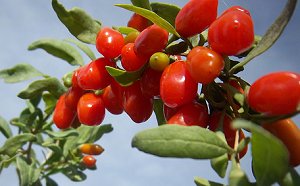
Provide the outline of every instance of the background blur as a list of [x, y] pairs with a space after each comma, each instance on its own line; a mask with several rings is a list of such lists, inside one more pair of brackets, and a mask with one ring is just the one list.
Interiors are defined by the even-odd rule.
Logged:
[[[131, 139], [136, 132], [156, 126], [156, 121], [154, 117], [142, 124], [134, 124], [127, 115], [113, 116], [107, 113], [104, 123], [112, 123], [114, 131], [104, 136], [98, 143], [106, 149], [102, 155], [97, 157], [97, 171], [86, 171], [88, 177], [86, 181], [78, 183], [72, 182], [62, 175], [52, 177], [61, 185], [90, 185], [133, 186], [147, 185], [174, 186], [187, 186], [194, 185], [193, 181], [194, 175], [217, 181], [222, 181], [210, 167], [209, 161], [184, 159], [160, 158], [140, 152], [135, 149], [131, 148]], [[43, 38], [53, 38], [62, 39], [73, 37], [59, 20], [52, 9], [50, 0], [12, 0], [6, 1], [0, 0], [0, 69], [10, 68], [19, 63], [24, 62], [29, 63], [44, 73], [59, 78], [75, 68], [41, 50], [27, 51], [27, 46], [36, 40]], [[267, 52], [253, 60], [240, 75], [251, 83], [266, 73], [283, 70], [292, 71], [300, 73], [300, 6], [298, 2], [295, 13], [283, 34], [274, 46]], [[104, 26], [125, 26], [132, 13], [112, 5], [119, 3], [130, 3], [130, 0], [60, 0], [67, 9], [77, 6], [87, 11], [92, 17], [101, 21]], [[286, 2], [282, 0], [250, 0], [219, 0], [219, 13], [233, 4], [242, 6], [250, 11], [255, 24], [255, 34], [263, 35], [268, 27], [280, 13]], [[24, 101], [15, 96], [26, 87], [31, 80], [23, 83], [13, 84], [6, 84], [0, 80], [0, 115], [8, 121], [19, 114], [25, 105]], [[13, 167], [3, 170], [0, 176], [0, 185], [11, 186], [19, 185], [15, 170]], [[242, 167], [251, 175], [249, 152], [242, 160]], [[188, 0], [160, 0], [161, 2], [172, 3], [182, 7]], [[4, 142], [4, 137], [0, 136], [0, 147]], [[300, 125], [300, 118], [296, 116], [295, 121]], [[91, 44], [91, 48], [95, 51], [95, 47]], [[86, 58], [86, 64], [90, 61]]]

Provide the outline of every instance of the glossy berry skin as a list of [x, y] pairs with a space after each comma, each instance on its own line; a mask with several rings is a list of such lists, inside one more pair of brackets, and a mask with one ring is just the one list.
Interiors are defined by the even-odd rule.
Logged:
[[156, 53], [155, 53], [150, 57], [149, 64], [152, 69], [158, 71], [163, 71], [169, 64], [170, 60], [168, 55], [162, 52], [158, 52]]
[[72, 79], [72, 87], [76, 88], [80, 88], [79, 83], [78, 85], [78, 80], [77, 79], [78, 73], [81, 69], [83, 67], [81, 67], [77, 69], [73, 72]]
[[140, 32], [141, 32], [149, 26], [150, 26], [151, 22], [149, 20], [138, 14], [134, 13], [131, 17], [127, 24], [128, 27], [130, 27], [134, 28]]
[[163, 72], [160, 82], [160, 93], [162, 101], [169, 107], [173, 108], [176, 107], [183, 105], [192, 101], [196, 98], [197, 94], [198, 85], [197, 84], [192, 77], [189, 72], [186, 65], [186, 62], [182, 61], [176, 61], [168, 66]]
[[162, 72], [157, 71], [152, 69], [153, 68], [147, 68], [144, 72], [142, 76], [140, 82], [141, 80], [141, 89], [143, 94], [148, 96], [151, 97], [159, 96], [160, 94], [160, 81], [162, 73]]
[[300, 141], [300, 131], [296, 124], [289, 118], [288, 119], [280, 120], [273, 123], [263, 124], [263, 128], [270, 132], [280, 140], [281, 140], [288, 150], [290, 159], [289, 158], [290, 165], [295, 166], [293, 167], [300, 165], [300, 145], [299, 147]]
[[96, 40], [96, 47], [99, 53], [100, 53], [105, 57], [110, 59], [118, 57], [121, 53], [121, 50], [125, 43], [124, 44], [124, 39], [122, 34], [119, 32], [113, 29], [106, 27], [105, 27], [101, 29], [97, 35]]
[[246, 9], [240, 6], [233, 6], [229, 8], [224, 11], [221, 16], [229, 12], [234, 11], [240, 11], [247, 14], [247, 15], [251, 16], [250, 12]]
[[147, 62], [147, 58], [146, 58], [143, 56], [139, 55], [134, 52], [134, 43], [128, 43], [122, 48], [121, 55], [122, 59], [121, 60], [122, 67], [127, 71], [134, 71], [138, 70], [144, 66]]
[[91, 155], [100, 155], [104, 150], [100, 145], [96, 144], [87, 143], [85, 144], [80, 145], [79, 149], [81, 153]]
[[55, 124], [57, 128], [62, 129], [66, 129], [70, 127], [76, 115], [76, 111], [66, 106], [65, 102], [65, 98], [66, 94], [62, 94], [64, 95], [61, 95], [56, 104], [55, 109], [53, 113], [53, 121]]
[[175, 27], [177, 32], [183, 37], [187, 38], [200, 33], [207, 29], [212, 22], [216, 19], [217, 15], [218, 0], [190, 0], [179, 12], [176, 17], [175, 22]]
[[79, 88], [71, 87], [67, 92], [65, 98], [65, 102], [66, 106], [70, 108], [71, 109], [76, 111], [77, 108], [77, 104], [80, 98], [84, 93], [85, 91], [82, 89], [78, 87]]
[[105, 109], [103, 101], [101, 96], [97, 95], [96, 95], [93, 93], [86, 93], [80, 98], [77, 107], [77, 112], [79, 120], [81, 123], [87, 125], [92, 126], [101, 124], [104, 118], [105, 114]]
[[87, 155], [83, 157], [82, 160], [83, 163], [86, 167], [91, 168], [95, 167], [96, 163], [96, 159], [91, 155]]
[[112, 79], [112, 78], [107, 71], [105, 67], [106, 66], [115, 66], [115, 64], [111, 61], [107, 59], [102, 57], [97, 59], [82, 67], [79, 71], [77, 77], [78, 84], [82, 89], [87, 90], [95, 90], [102, 89], [109, 85], [111, 83]]
[[123, 94], [124, 92], [123, 87], [120, 86], [116, 81], [112, 81], [112, 84], [105, 88], [103, 92], [102, 97], [105, 107], [110, 113], [117, 115], [123, 113]]
[[199, 83], [206, 84], [211, 83], [216, 78], [219, 76], [224, 67], [224, 61], [221, 55], [210, 49], [205, 47], [199, 46], [194, 48], [193, 48], [187, 57], [187, 66], [190, 73], [194, 80]]
[[211, 48], [215, 51], [223, 55], [231, 56], [240, 54], [244, 52], [249, 49], [252, 45], [254, 41], [254, 27], [252, 19], [249, 15], [241, 11], [230, 11], [225, 14], [221, 16], [210, 25], [208, 32], [208, 42]]
[[134, 50], [138, 55], [145, 56], [146, 58], [150, 58], [152, 54], [156, 53], [154, 52], [159, 52], [163, 50], [166, 46], [168, 41], [168, 37], [169, 33], [165, 30], [155, 24], [148, 27], [139, 34], [135, 41]]
[[138, 81], [137, 81], [133, 84], [129, 86], [124, 88], [124, 97], [123, 106], [124, 110], [132, 120], [136, 123], [140, 123], [144, 122], [148, 120], [152, 114], [153, 110], [153, 99], [149, 97], [144, 95], [141, 90], [141, 87], [139, 79]]
[[204, 105], [196, 102], [195, 101], [190, 103], [189, 103], [182, 106], [167, 122], [169, 124], [177, 124], [187, 126], [199, 126], [205, 128], [207, 127], [208, 121], [208, 111], [207, 106]]
[[254, 110], [258, 112], [264, 113], [266, 115], [270, 116], [274, 116], [286, 114], [290, 114], [296, 111], [299, 105], [300, 101], [300, 74], [291, 72], [273, 72], [262, 77], [256, 80], [252, 85], [249, 90], [247, 97], [247, 101], [250, 107]]

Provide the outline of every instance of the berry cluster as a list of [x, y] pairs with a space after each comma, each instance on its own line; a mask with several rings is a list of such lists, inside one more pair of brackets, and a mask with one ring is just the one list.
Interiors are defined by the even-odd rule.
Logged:
[[79, 146], [79, 150], [83, 155], [84, 153], [83, 159], [82, 157], [82, 162], [87, 168], [91, 168], [95, 167], [96, 163], [95, 155], [100, 155], [104, 150], [100, 145], [96, 144], [93, 144], [87, 143]]
[[[262, 113], [268, 116], [276, 116], [296, 113], [300, 100], [300, 75], [292, 72], [281, 72], [266, 76], [256, 81], [248, 90], [249, 84], [229, 71], [236, 62], [229, 57], [243, 57], [251, 50], [254, 44], [254, 25], [249, 11], [239, 6], [230, 7], [217, 17], [218, 0], [190, 0], [178, 13], [175, 20], [175, 27], [181, 38], [176, 38], [161, 27], [152, 23], [147, 19], [138, 14], [134, 13], [128, 22], [127, 26], [136, 29], [124, 37], [122, 33], [112, 28], [104, 27], [99, 32], [96, 39], [96, 48], [103, 57], [97, 59], [76, 70], [73, 74], [72, 85], [67, 92], [60, 97], [55, 108], [53, 120], [57, 127], [61, 129], [76, 127], [81, 124], [92, 126], [101, 124], [105, 115], [105, 109], [114, 114], [121, 114], [124, 110], [135, 123], [141, 123], [147, 121], [152, 114], [154, 98], [163, 101], [163, 112], [167, 124], [176, 124], [188, 126], [196, 125], [213, 131], [222, 130], [229, 145], [234, 148], [237, 135], [241, 142], [245, 137], [242, 130], [236, 131], [229, 126], [234, 118], [242, 117], [248, 119], [252, 113]], [[123, 86], [107, 72], [106, 66], [130, 72], [141, 71], [141, 76], [133, 81], [128, 86]], [[187, 45], [185, 51], [175, 52], [167, 49], [171, 42], [176, 40]], [[200, 40], [195, 46], [189, 39], [200, 34], [204, 40]], [[247, 151], [247, 146], [239, 152], [240, 159]], [[245, 97], [245, 102], [239, 102], [235, 95]], [[300, 159], [296, 160], [292, 157], [292, 165], [300, 164]], [[207, 30], [207, 38], [203, 37], [202, 33]], [[289, 98], [280, 96], [280, 94], [289, 94]], [[296, 126], [296, 133], [300, 133]], [[299, 143], [299, 136], [295, 135]]]

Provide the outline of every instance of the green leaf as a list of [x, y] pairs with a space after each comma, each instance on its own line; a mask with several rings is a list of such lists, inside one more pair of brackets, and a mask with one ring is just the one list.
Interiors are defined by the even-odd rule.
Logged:
[[64, 40], [74, 44], [86, 54], [91, 60], [95, 60], [96, 58], [96, 57], [92, 50], [85, 44], [81, 42], [74, 39], [68, 38], [70, 39], [66, 39]]
[[289, 172], [286, 174], [282, 181], [280, 181], [280, 185], [285, 186], [299, 186], [300, 184], [300, 176], [295, 169], [291, 168], [290, 168]]
[[77, 129], [79, 135], [75, 137], [69, 137], [64, 145], [63, 151], [63, 155], [66, 156], [69, 154], [69, 150], [71, 149], [77, 148], [78, 145], [85, 143], [93, 143], [97, 141], [106, 133], [108, 133], [112, 131], [113, 129], [111, 125], [109, 124], [110, 125], [93, 126], [93, 127], [82, 125], [78, 128]]
[[79, 133], [74, 129], [67, 129], [69, 130], [59, 131], [46, 131], [47, 134], [54, 139], [65, 139], [72, 136], [79, 136]]
[[52, 0], [52, 6], [57, 15], [60, 20], [67, 28], [71, 34], [81, 41], [90, 44], [95, 44], [96, 38], [97, 35], [101, 28], [101, 24], [100, 22], [95, 20], [83, 10], [79, 8], [75, 7], [70, 10], [69, 11], [65, 9], [63, 5], [61, 4], [56, 0]]
[[77, 170], [77, 168], [73, 166], [70, 166], [68, 167], [63, 170], [63, 174], [65, 175], [71, 180], [75, 182], [85, 181], [84, 180], [86, 179], [86, 175], [81, 171]]
[[39, 71], [29, 64], [23, 63], [19, 64], [17, 64], [17, 65], [13, 67], [8, 69], [4, 69], [0, 71], [0, 78], [4, 79], [4, 82], [9, 83], [15, 83], [31, 79], [32, 78], [40, 76], [43, 76], [43, 73], [39, 72]]
[[225, 184], [222, 184], [210, 181], [206, 179], [198, 177], [196, 177], [195, 176], [194, 181], [197, 186], [225, 186]]
[[15, 162], [16, 157], [17, 157], [21, 154], [17, 154], [11, 157], [6, 155], [7, 156], [1, 156], [0, 154], [0, 175], [1, 173], [3, 168], [7, 168], [14, 162]]
[[216, 158], [211, 159], [211, 166], [220, 177], [223, 178], [225, 177], [228, 165], [228, 154], [225, 154], [221, 156]]
[[0, 130], [3, 135], [7, 138], [9, 138], [13, 135], [8, 123], [5, 119], [0, 116]]
[[62, 85], [58, 79], [54, 78], [45, 78], [47, 79], [39, 80], [35, 81], [30, 84], [27, 88], [19, 93], [18, 96], [19, 97], [23, 99], [28, 99], [32, 98], [41, 94], [45, 91], [47, 91], [57, 98], [59, 98], [65, 91], [66, 93], [66, 88]]
[[174, 27], [175, 27], [175, 21], [176, 17], [180, 10], [180, 7], [176, 6], [177, 5], [163, 3], [157, 2], [153, 2], [152, 4], [151, 2], [151, 7], [153, 12], [154, 12], [161, 17], [167, 21]]
[[177, 54], [184, 53], [186, 50], [187, 52], [188, 46], [188, 44], [187, 43], [182, 41], [183, 42], [174, 42], [168, 45], [165, 50], [166, 52], [167, 53], [173, 55], [171, 54], [175, 55]]
[[71, 65], [83, 65], [83, 59], [79, 52], [71, 45], [64, 41], [55, 39], [40, 39], [42, 40], [38, 40], [29, 45], [28, 50], [42, 49], [46, 51], [48, 53], [52, 55], [62, 59], [66, 61]]
[[9, 138], [5, 141], [4, 145], [0, 148], [0, 153], [6, 154], [6, 155], [10, 156], [10, 157], [15, 155], [20, 148], [26, 143], [32, 141], [34, 141], [36, 139], [35, 135], [34, 135], [30, 133], [23, 133], [25, 134], [20, 134]]
[[230, 74], [234, 74], [236, 70], [245, 65], [252, 60], [252, 59], [261, 54], [270, 48], [277, 40], [283, 32], [290, 19], [291, 18], [296, 7], [297, 1], [298, 0], [288, 0], [288, 1], [284, 9], [274, 22], [269, 28], [255, 48], [250, 52], [242, 62], [236, 65], [230, 70]]
[[130, 11], [132, 11], [146, 18], [167, 31], [179, 37], [181, 37], [180, 36], [175, 29], [169, 22], [162, 18], [160, 16], [153, 12], [149, 10], [145, 9], [135, 6], [128, 4], [117, 4], [114, 6], [117, 6], [126, 9]]
[[239, 186], [241, 185], [246, 186], [250, 186], [252, 185], [249, 181], [245, 172], [238, 166], [236, 161], [234, 157], [232, 157], [232, 167], [229, 176], [229, 185], [232, 186]]
[[48, 177], [45, 178], [46, 182], [46, 186], [58, 186], [58, 185], [52, 178]]
[[143, 8], [150, 10], [151, 10], [151, 6], [150, 5], [149, 0], [131, 0], [132, 4], [135, 6]]
[[63, 152], [61, 148], [60, 149], [59, 145], [57, 145], [54, 143], [46, 142], [41, 145], [44, 147], [49, 148], [52, 152], [50, 156], [49, 157], [47, 156], [48, 157], [45, 163], [46, 164], [50, 163], [48, 164], [50, 164], [59, 160], [60, 160], [63, 154]]
[[146, 66], [136, 71], [128, 72], [124, 70], [118, 69], [110, 66], [106, 66], [106, 69], [111, 76], [121, 85], [124, 86], [128, 86], [132, 84], [132, 83], [140, 78]]
[[154, 113], [155, 113], [158, 124], [158, 125], [162, 125], [166, 123], [165, 117], [164, 116], [163, 107], [163, 103], [161, 99], [154, 99], [154, 104], [153, 102], [154, 106], [153, 104], [154, 108]]
[[221, 139], [213, 132], [209, 130], [196, 126], [187, 127], [173, 124], [175, 125], [163, 125], [156, 128], [150, 129], [137, 133], [132, 140], [132, 147], [135, 147], [144, 152], [163, 157], [193, 158], [194, 159], [209, 159], [218, 157], [228, 152], [232, 153], [232, 149]]
[[41, 172], [40, 169], [35, 168], [34, 164], [30, 165], [28, 165], [26, 161], [21, 157], [17, 157], [16, 161], [17, 163], [17, 169], [19, 173], [20, 177], [20, 186], [23, 186], [34, 185], [38, 180]]
[[127, 27], [123, 26], [117, 27], [114, 26], [113, 28], [118, 31], [122, 34], [128, 35], [129, 33], [134, 32], [139, 32], [139, 31], [131, 27]]
[[275, 182], [281, 180], [286, 174], [288, 170], [288, 153], [285, 147], [282, 142], [270, 133], [261, 127], [256, 125], [249, 121], [239, 119], [234, 121], [233, 122], [233, 127], [238, 128], [244, 128], [250, 130], [252, 134], [252, 140], [251, 138], [252, 146], [253, 170], [257, 181], [257, 185], [270, 185]]
[[50, 114], [54, 111], [56, 104], [57, 100], [58, 99], [51, 94], [47, 93], [46, 93], [42, 96], [44, 103], [45, 101], [45, 107], [44, 112], [49, 115]]

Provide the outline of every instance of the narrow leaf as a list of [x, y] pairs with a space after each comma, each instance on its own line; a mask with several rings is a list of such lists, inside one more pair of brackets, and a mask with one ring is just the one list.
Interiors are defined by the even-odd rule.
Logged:
[[20, 177], [20, 186], [23, 186], [34, 185], [34, 184], [38, 179], [40, 175], [40, 170], [35, 168], [35, 167], [32, 163], [32, 165], [27, 164], [27, 162], [21, 157], [17, 157], [16, 161], [17, 163], [17, 169], [19, 173]]
[[224, 186], [226, 185], [222, 184], [210, 181], [206, 179], [198, 177], [196, 177], [195, 176], [194, 181], [197, 186]]
[[225, 154], [221, 156], [216, 158], [211, 159], [211, 165], [212, 167], [218, 175], [222, 178], [224, 178], [225, 177], [228, 165], [228, 154]]
[[[238, 128], [244, 128], [250, 130], [252, 134], [252, 140], [251, 138], [252, 146], [253, 170], [257, 181], [257, 185], [270, 185], [274, 183], [283, 179], [286, 174], [288, 170], [288, 153], [285, 147], [282, 142], [270, 133], [261, 127], [254, 124], [249, 121], [243, 120], [235, 120], [233, 123], [233, 127]], [[276, 162], [276, 164], [273, 163]]]
[[50, 136], [55, 139], [65, 139], [71, 136], [77, 136], [79, 135], [77, 131], [74, 129], [68, 129], [70, 130], [58, 131], [46, 131], [46, 133]]
[[5, 119], [0, 116], [0, 130], [3, 135], [7, 138], [9, 138], [13, 135], [8, 123]]
[[194, 159], [209, 159], [218, 157], [228, 152], [232, 152], [232, 149], [221, 139], [213, 132], [203, 128], [196, 126], [189, 127], [177, 125], [163, 125], [156, 128], [150, 129], [137, 133], [132, 140], [132, 147], [135, 147], [144, 152], [163, 157], [193, 158]]
[[57, 98], [59, 98], [65, 91], [66, 93], [66, 89], [60, 82], [60, 81], [55, 78], [45, 78], [47, 79], [39, 80], [35, 81], [30, 84], [27, 88], [19, 93], [18, 96], [19, 97], [23, 99], [29, 99], [36, 96], [40, 95], [45, 91], [47, 91]]
[[83, 10], [79, 8], [76, 7], [70, 10], [69, 11], [65, 9], [63, 5], [61, 4], [56, 0], [52, 0], [52, 6], [57, 15], [60, 20], [67, 28], [71, 34], [81, 41], [90, 44], [95, 44], [96, 37], [101, 28], [101, 24], [100, 22], [95, 20]]
[[130, 11], [132, 11], [146, 18], [167, 31], [179, 37], [181, 37], [180, 36], [172, 25], [167, 21], [155, 13], [149, 10], [145, 9], [135, 6], [127, 4], [117, 4], [114, 6], [117, 6], [126, 9]]
[[78, 129], [79, 135], [78, 142], [81, 143], [93, 143], [97, 141], [106, 133], [108, 133], [112, 131], [113, 129], [111, 124], [108, 124], [99, 126], [92, 127], [86, 126], [82, 126]]
[[249, 181], [246, 174], [238, 165], [234, 157], [232, 157], [232, 166], [231, 170], [229, 174], [229, 185], [236, 186], [242, 185], [245, 186], [250, 186], [253, 184], [249, 182]]
[[177, 15], [180, 10], [180, 7], [176, 6], [177, 5], [163, 3], [157, 2], [153, 2], [152, 4], [151, 2], [151, 7], [153, 12], [154, 12], [161, 17], [167, 21], [174, 27], [175, 27], [175, 19]]
[[46, 179], [46, 186], [58, 186], [58, 185], [52, 178], [48, 177], [44, 178]]
[[4, 79], [4, 82], [9, 83], [15, 83], [31, 79], [32, 78], [40, 76], [43, 76], [43, 73], [40, 72], [32, 66], [29, 64], [24, 63], [20, 64], [17, 64], [17, 65], [13, 67], [8, 69], [4, 69], [0, 71], [0, 78]]
[[129, 33], [134, 32], [139, 32], [139, 31], [131, 27], [119, 26], [121, 27], [112, 27], [116, 30], [117, 30], [122, 34], [128, 35]]
[[282, 181], [280, 181], [280, 185], [285, 186], [299, 186], [300, 184], [300, 176], [298, 172], [297, 173], [296, 169], [290, 168], [289, 172], [287, 173]]
[[17, 150], [21, 148], [25, 143], [32, 141], [36, 139], [35, 135], [28, 133], [23, 134], [17, 135], [7, 139], [4, 144], [0, 149], [0, 153], [6, 154], [6, 155], [10, 156], [14, 156], [17, 152]]
[[288, 0], [288, 1], [284, 9], [274, 22], [269, 28], [255, 48], [250, 52], [242, 62], [234, 66], [230, 71], [231, 74], [234, 74], [236, 70], [245, 65], [252, 60], [252, 59], [261, 54], [270, 48], [277, 40], [283, 32], [290, 19], [291, 18], [296, 7], [297, 1], [298, 0]]
[[61, 148], [57, 145], [54, 143], [43, 143], [42, 146], [47, 148], [51, 150], [52, 152], [50, 156], [49, 157], [48, 159], [47, 157], [46, 163], [47, 163], [51, 164], [52, 162], [57, 161], [61, 159], [63, 153]]
[[84, 180], [86, 179], [86, 175], [81, 171], [77, 170], [77, 168], [73, 166], [71, 166], [63, 170], [63, 174], [66, 176], [71, 180], [75, 182], [85, 181]]
[[127, 71], [111, 67], [110, 66], [106, 66], [106, 69], [111, 76], [120, 84], [123, 86], [128, 86], [132, 84], [132, 83], [140, 78], [145, 68], [145, 67], [140, 69], [140, 70], [135, 71], [131, 72], [127, 72]]
[[96, 57], [91, 49], [85, 44], [81, 42], [74, 39], [68, 38], [70, 39], [64, 39], [67, 41], [74, 44], [86, 54], [91, 60], [95, 60], [96, 58]]
[[151, 10], [151, 9], [150, 5], [149, 0], [131, 0], [132, 4], [135, 6], [143, 8], [150, 10]]
[[46, 51], [48, 53], [52, 55], [62, 59], [66, 61], [71, 65], [83, 65], [83, 59], [78, 51], [71, 45], [66, 42], [61, 40], [51, 39], [40, 39], [42, 40], [38, 40], [29, 45], [28, 50], [42, 49]]
[[166, 123], [165, 117], [164, 116], [163, 107], [163, 103], [161, 99], [154, 99], [154, 104], [153, 102], [154, 106], [153, 104], [154, 108], [154, 113], [155, 113], [158, 124], [158, 125], [162, 125]]

